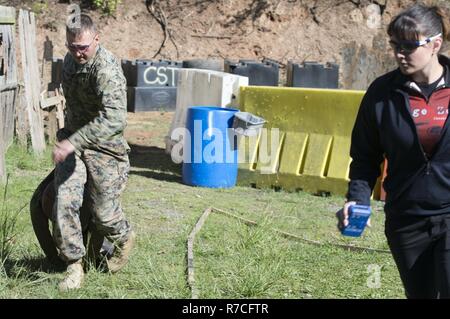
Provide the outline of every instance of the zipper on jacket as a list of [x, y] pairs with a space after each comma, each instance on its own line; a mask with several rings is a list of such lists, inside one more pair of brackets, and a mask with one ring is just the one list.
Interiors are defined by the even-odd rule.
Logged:
[[[442, 140], [444, 139], [446, 131], [448, 130], [448, 125], [450, 114], [447, 114], [447, 117], [441, 130], [441, 135], [438, 141], [435, 146], [432, 154], [431, 155], [432, 158], [437, 152], [440, 148], [441, 143], [442, 145]], [[445, 83], [437, 88], [433, 92], [430, 96], [436, 92], [437, 91], [442, 89], [449, 88]], [[450, 113], [450, 104], [447, 108], [447, 109]]]
[[410, 120], [412, 124], [414, 133], [415, 133], [415, 137], [419, 146], [419, 148], [425, 161], [426, 166], [425, 169], [425, 173], [426, 175], [430, 175], [430, 169], [431, 163], [419, 139], [416, 125], [410, 111], [410, 104], [408, 94], [398, 89], [396, 90], [403, 98], [405, 103], [404, 104], [406, 110], [409, 115]]
[[[405, 101], [405, 106], [412, 122], [414, 127], [415, 134], [421, 151], [424, 157], [426, 164], [426, 175], [429, 175], [430, 171], [431, 159], [438, 151], [442, 142], [445, 133], [448, 128], [448, 125], [450, 114], [448, 114], [441, 131], [441, 136], [436, 144], [432, 153], [430, 157], [427, 156], [419, 139], [416, 125], [410, 111], [410, 106], [409, 97], [407, 93], [405, 94], [402, 90], [397, 89], [398, 93], [402, 95]], [[428, 99], [420, 92], [416, 92], [421, 94], [427, 102], [427, 105], [433, 94], [437, 91], [443, 89], [448, 88], [448, 85], [444, 84], [437, 87], [430, 95]], [[450, 105], [448, 109], [450, 112]]]
[[409, 116], [409, 118], [412, 124], [414, 133], [415, 133], [415, 137], [419, 146], [419, 148], [426, 163], [430, 162], [429, 161], [428, 157], [425, 152], [419, 138], [416, 125], [413, 118], [411, 114], [410, 107], [409, 97], [408, 94], [398, 89], [396, 91], [403, 97], [404, 101], [404, 106]]

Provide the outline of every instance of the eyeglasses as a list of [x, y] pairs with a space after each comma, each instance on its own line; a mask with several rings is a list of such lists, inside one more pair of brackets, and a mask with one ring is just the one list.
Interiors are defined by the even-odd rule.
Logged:
[[423, 40], [411, 41], [406, 41], [396, 42], [391, 40], [389, 42], [392, 48], [395, 52], [401, 52], [407, 54], [409, 54], [415, 51], [418, 47], [423, 46], [427, 44], [436, 39], [442, 35], [442, 33], [437, 34], [437, 35], [427, 38]]
[[87, 45], [67, 44], [69, 43], [66, 42], [65, 44], [68, 49], [73, 52], [77, 52], [84, 53], [91, 45], [94, 41], [96, 36], [95, 35], [91, 42]]

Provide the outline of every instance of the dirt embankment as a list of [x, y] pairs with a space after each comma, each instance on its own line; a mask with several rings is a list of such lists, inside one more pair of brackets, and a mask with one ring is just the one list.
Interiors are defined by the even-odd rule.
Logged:
[[[37, 11], [39, 57], [43, 57], [44, 41], [52, 41], [54, 57], [62, 57], [65, 53], [65, 29], [66, 9], [70, 2], [78, 4], [97, 20], [103, 44], [121, 58], [126, 59], [147, 58], [181, 60], [194, 58], [255, 59], [269, 58], [280, 62], [283, 69], [289, 60], [300, 62], [304, 61], [333, 62], [340, 64], [340, 88], [364, 89], [377, 76], [394, 67], [385, 32], [388, 22], [400, 10], [415, 2], [410, 0], [241, 0], [170, 0], [162, 1], [122, 0], [114, 17], [104, 17], [97, 11], [92, 11], [85, 5], [86, 1], [25, 1], [13, 0], [0, 2]], [[447, 0], [425, 1], [426, 2], [450, 6]], [[154, 5], [147, 7], [146, 2]]]

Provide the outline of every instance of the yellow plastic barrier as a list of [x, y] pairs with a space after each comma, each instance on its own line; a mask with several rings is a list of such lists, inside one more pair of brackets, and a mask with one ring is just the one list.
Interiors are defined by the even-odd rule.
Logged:
[[349, 155], [351, 133], [364, 91], [321, 89], [267, 87], [247, 86], [241, 88], [240, 97], [240, 110], [252, 113], [264, 118], [267, 122], [264, 128], [257, 137], [241, 137], [239, 143], [239, 153], [240, 159], [238, 179], [238, 185], [253, 185], [260, 188], [265, 187], [273, 187], [293, 191], [302, 190], [314, 193], [330, 193], [343, 195], [347, 192], [349, 167], [351, 159]]

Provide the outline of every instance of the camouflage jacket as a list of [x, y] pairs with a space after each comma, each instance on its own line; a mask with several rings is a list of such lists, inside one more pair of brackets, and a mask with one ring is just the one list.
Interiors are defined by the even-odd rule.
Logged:
[[127, 105], [126, 96], [126, 80], [119, 62], [111, 53], [101, 46], [99, 46], [95, 55], [84, 65], [77, 64], [69, 52], [64, 58], [62, 84], [66, 100], [65, 123], [65, 129], [69, 135], [68, 139], [73, 145], [78, 153], [86, 149], [97, 150], [125, 160], [129, 151], [129, 147], [123, 136], [123, 132], [126, 126]]

